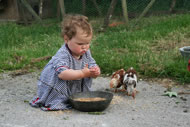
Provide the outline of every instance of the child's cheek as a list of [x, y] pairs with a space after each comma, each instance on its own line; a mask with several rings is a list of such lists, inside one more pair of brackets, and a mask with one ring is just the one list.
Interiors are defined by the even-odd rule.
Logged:
[[79, 53], [83, 52], [81, 51], [83, 50], [79, 47], [75, 50]]

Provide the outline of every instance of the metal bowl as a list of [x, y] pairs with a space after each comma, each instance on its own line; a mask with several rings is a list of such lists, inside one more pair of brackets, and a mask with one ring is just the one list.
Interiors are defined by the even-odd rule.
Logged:
[[[89, 92], [85, 92], [77, 93], [69, 97], [69, 100], [73, 108], [80, 111], [89, 112], [93, 112], [102, 111], [106, 109], [109, 105], [111, 101], [113, 98], [113, 94], [108, 92], [98, 91], [91, 91]], [[75, 99], [86, 98], [94, 98], [97, 97], [104, 98], [104, 100], [94, 101], [79, 101]]]
[[184, 46], [186, 47], [179, 48], [181, 55], [185, 58], [190, 59], [190, 46]]

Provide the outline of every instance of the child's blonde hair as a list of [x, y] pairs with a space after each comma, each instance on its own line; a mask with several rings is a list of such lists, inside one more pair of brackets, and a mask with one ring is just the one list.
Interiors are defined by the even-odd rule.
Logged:
[[63, 38], [65, 34], [70, 40], [71, 38], [75, 36], [77, 32], [77, 28], [81, 28], [87, 36], [89, 36], [93, 34], [91, 25], [90, 24], [88, 21], [88, 18], [86, 16], [80, 15], [67, 15], [64, 19], [64, 20], [61, 25], [62, 29], [61, 35]]

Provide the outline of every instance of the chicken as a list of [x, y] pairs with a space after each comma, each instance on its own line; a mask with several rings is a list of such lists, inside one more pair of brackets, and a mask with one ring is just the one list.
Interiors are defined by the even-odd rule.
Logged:
[[117, 89], [121, 87], [123, 84], [123, 78], [125, 73], [124, 69], [121, 69], [113, 73], [112, 77], [111, 78], [110, 84], [110, 88], [114, 88], [116, 93], [117, 91]]
[[136, 95], [136, 91], [137, 79], [137, 74], [134, 68], [132, 67], [130, 68], [126, 71], [126, 72], [124, 76], [123, 82], [124, 88], [127, 92], [127, 95], [131, 95], [134, 99]]
[[190, 60], [189, 58], [188, 65], [188, 71], [190, 71]]

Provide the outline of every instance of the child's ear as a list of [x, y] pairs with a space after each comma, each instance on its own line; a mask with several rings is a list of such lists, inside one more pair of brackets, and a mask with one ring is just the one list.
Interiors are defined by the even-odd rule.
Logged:
[[64, 35], [64, 42], [67, 43], [69, 39], [67, 35]]

